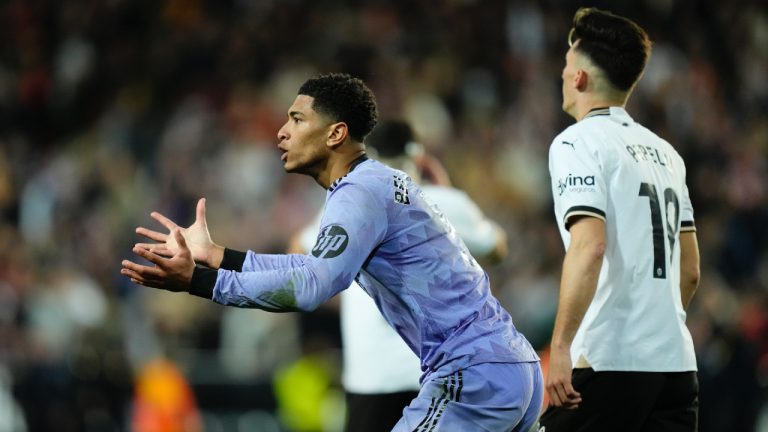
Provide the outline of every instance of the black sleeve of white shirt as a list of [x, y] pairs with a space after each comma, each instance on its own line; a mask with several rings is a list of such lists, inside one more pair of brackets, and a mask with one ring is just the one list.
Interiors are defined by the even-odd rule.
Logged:
[[[217, 277], [217, 270], [205, 267], [196, 266], [193, 273], [188, 292], [191, 294], [211, 300]], [[227, 270], [241, 271], [246, 257], [246, 252], [243, 252], [225, 248], [220, 268]]]

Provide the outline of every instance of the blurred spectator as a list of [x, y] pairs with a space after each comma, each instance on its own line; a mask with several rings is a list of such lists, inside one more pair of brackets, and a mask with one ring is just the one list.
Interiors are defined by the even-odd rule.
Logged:
[[164, 359], [155, 359], [144, 366], [137, 376], [135, 399], [132, 417], [132, 430], [136, 432], [198, 432], [203, 430], [193, 393], [184, 376], [172, 362]]

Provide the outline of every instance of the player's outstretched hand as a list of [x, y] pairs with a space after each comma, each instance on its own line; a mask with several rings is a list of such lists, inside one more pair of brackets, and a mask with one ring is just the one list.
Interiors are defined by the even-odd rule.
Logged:
[[550, 353], [549, 368], [547, 376], [546, 388], [551, 404], [555, 406], [570, 409], [576, 409], [582, 401], [580, 393], [575, 390], [572, 385], [572, 365], [569, 350], [556, 350], [554, 347]]
[[[196, 218], [193, 224], [186, 228], [181, 228], [173, 221], [158, 212], [151, 212], [151, 217], [161, 223], [170, 232], [178, 228], [181, 232], [189, 247], [193, 260], [198, 263], [213, 268], [217, 268], [223, 255], [223, 247], [216, 245], [211, 239], [207, 225], [206, 216], [205, 198], [201, 198], [197, 203], [196, 212]], [[137, 247], [167, 258], [175, 254], [179, 248], [177, 241], [170, 235], [142, 227], [137, 227], [136, 233], [158, 243], [138, 243]]]
[[[141, 285], [173, 291], [187, 291], [191, 281], [195, 266], [191, 253], [183, 236], [180, 228], [174, 228], [169, 236], [176, 243], [176, 251], [169, 256], [160, 255], [137, 244], [133, 249], [134, 253], [150, 262], [154, 266], [141, 265], [128, 260], [123, 260], [121, 274], [129, 277], [133, 282]], [[164, 253], [169, 252], [165, 248]]]

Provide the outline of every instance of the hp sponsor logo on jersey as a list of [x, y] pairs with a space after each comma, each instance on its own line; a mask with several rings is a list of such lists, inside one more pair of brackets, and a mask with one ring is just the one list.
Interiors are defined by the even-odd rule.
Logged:
[[317, 242], [311, 252], [313, 256], [320, 258], [332, 258], [341, 254], [347, 247], [349, 239], [347, 232], [341, 227], [337, 225], [332, 225], [323, 229], [318, 236]]
[[587, 176], [575, 176], [572, 174], [568, 174], [567, 178], [558, 180], [558, 189], [559, 195], [563, 195], [566, 191], [575, 193], [590, 192], [595, 192], [595, 176], [591, 175]]

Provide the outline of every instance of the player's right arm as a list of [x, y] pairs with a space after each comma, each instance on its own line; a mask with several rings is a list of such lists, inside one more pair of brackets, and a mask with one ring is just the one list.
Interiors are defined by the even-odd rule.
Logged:
[[551, 344], [550, 359], [546, 388], [552, 404], [557, 407], [577, 408], [581, 401], [581, 396], [572, 385], [572, 360], [571, 345], [595, 294], [606, 245], [605, 212], [607, 205], [607, 187], [603, 175], [601, 155], [571, 130], [556, 137], [550, 147], [549, 166], [556, 217], [567, 248], [563, 263], [559, 300]]
[[[318, 241], [309, 255], [270, 255], [224, 250], [220, 269], [195, 267], [186, 240], [177, 226], [172, 231], [178, 250], [169, 258], [163, 258], [161, 254], [136, 247], [133, 252], [155, 265], [149, 266], [124, 260], [122, 273], [141, 285], [177, 291], [185, 291], [225, 305], [262, 309], [275, 312], [286, 311], [309, 311], [349, 286], [369, 255], [384, 237], [388, 226], [386, 212], [381, 212], [381, 202], [364, 187], [347, 183], [336, 188], [328, 200]], [[237, 264], [234, 269], [224, 263], [230, 258]]]
[[681, 299], [684, 310], [687, 310], [690, 303], [698, 287], [700, 278], [700, 259], [696, 231], [685, 231], [680, 233], [680, 249], [681, 247], [680, 262], [681, 267], [680, 276], [680, 281]]
[[196, 218], [193, 224], [186, 228], [180, 227], [169, 218], [158, 212], [153, 212], [149, 215], [169, 230], [168, 234], [163, 233], [143, 227], [137, 227], [136, 233], [157, 243], [137, 243], [135, 247], [166, 258], [170, 258], [179, 252], [179, 246], [172, 233], [175, 229], [179, 229], [195, 263], [215, 270], [220, 268], [227, 270], [242, 271], [244, 266], [266, 270], [281, 268], [286, 266], [287, 259], [280, 256], [262, 256], [257, 263], [252, 252], [242, 252], [219, 245], [212, 241], [207, 225], [206, 212], [206, 199], [202, 198], [197, 202], [196, 213]]
[[577, 407], [581, 400], [580, 394], [572, 387], [571, 344], [595, 293], [605, 250], [605, 224], [602, 219], [586, 216], [573, 217], [570, 226], [571, 241], [564, 257], [557, 314], [551, 343], [550, 364], [546, 387], [553, 404], [558, 407]]
[[372, 252], [383, 239], [388, 227], [386, 212], [381, 210], [381, 200], [364, 186], [345, 182], [336, 188], [329, 196], [322, 219], [321, 228], [315, 245], [308, 255], [264, 255], [249, 251], [242, 256], [242, 266], [240, 270], [196, 268], [188, 292], [210, 299], [220, 304], [262, 309], [272, 311], [306, 311], [313, 310], [339, 292], [349, 287], [352, 281]]

